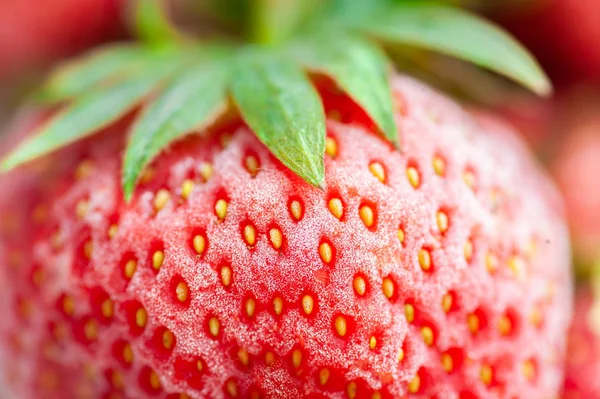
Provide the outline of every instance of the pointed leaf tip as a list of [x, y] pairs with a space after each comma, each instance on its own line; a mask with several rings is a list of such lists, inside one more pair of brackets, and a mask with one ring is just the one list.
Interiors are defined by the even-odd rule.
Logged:
[[300, 66], [287, 59], [258, 51], [252, 51], [240, 56], [236, 63], [231, 89], [234, 100], [243, 118], [256, 135], [283, 164], [313, 186], [318, 186], [324, 179], [325, 174], [324, 165], [325, 139], [326, 133], [324, 109], [318, 93]]
[[469, 12], [452, 7], [432, 4], [407, 3], [405, 4], [396, 4], [383, 7], [374, 14], [364, 18], [355, 24], [358, 28], [383, 40], [401, 44], [420, 47], [442, 53], [468, 61], [506, 76], [518, 82], [539, 95], [546, 96], [552, 94], [552, 86], [547, 76], [534, 58], [516, 39], [494, 24]]

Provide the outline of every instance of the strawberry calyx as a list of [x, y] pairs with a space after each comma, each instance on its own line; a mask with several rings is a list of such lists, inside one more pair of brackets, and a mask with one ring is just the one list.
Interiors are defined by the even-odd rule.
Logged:
[[185, 38], [166, 19], [158, 1], [141, 0], [137, 4], [136, 30], [143, 42], [102, 48], [60, 67], [52, 73], [40, 96], [44, 105], [62, 108], [1, 162], [0, 171], [7, 171], [91, 135], [137, 109], [123, 163], [123, 193], [129, 200], [145, 167], [172, 143], [215, 122], [233, 106], [256, 135], [283, 164], [309, 184], [320, 188], [324, 182], [325, 116], [322, 101], [308, 73], [326, 75], [368, 115], [383, 138], [398, 147], [402, 141], [394, 117], [389, 78], [392, 64], [384, 51], [388, 46], [406, 45], [444, 53], [468, 61], [510, 77], [540, 94], [550, 93], [548, 80], [533, 58], [509, 36], [496, 27], [467, 12], [448, 6], [414, 3], [399, 3], [383, 0], [371, 1], [337, 0], [325, 6], [311, 8], [308, 18], [306, 2], [291, 0], [276, 6], [268, 6], [273, 2], [256, 0], [250, 8], [248, 18], [254, 22], [253, 44], [202, 42]]

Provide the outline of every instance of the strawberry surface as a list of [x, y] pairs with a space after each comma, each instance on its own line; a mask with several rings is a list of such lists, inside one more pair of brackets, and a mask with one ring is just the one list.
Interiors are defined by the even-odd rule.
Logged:
[[580, 291], [577, 296], [574, 321], [570, 331], [569, 340], [569, 355], [567, 359], [567, 364], [565, 385], [563, 399], [600, 399], [600, 384], [597, 377], [600, 373], [600, 302], [594, 300], [594, 296], [588, 287]]
[[20, 398], [98, 397], [239, 398], [542, 398], [555, 396], [560, 391], [570, 308], [569, 247], [559, 196], [520, 142], [507, 127], [487, 115], [470, 116], [455, 103], [408, 77], [393, 78], [396, 118], [403, 142], [400, 152], [378, 136], [363, 112], [345, 97], [334, 92], [322, 93], [328, 113], [324, 189], [312, 187], [281, 165], [242, 123], [228, 124], [177, 143], [159, 157], [145, 173], [131, 203], [122, 201], [120, 171], [127, 119], [97, 135], [2, 178], [0, 260], [2, 357], [10, 384]]

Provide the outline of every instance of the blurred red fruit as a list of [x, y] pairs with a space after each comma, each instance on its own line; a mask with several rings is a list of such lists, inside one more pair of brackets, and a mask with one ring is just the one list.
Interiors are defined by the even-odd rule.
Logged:
[[594, 297], [589, 290], [583, 290], [577, 297], [575, 318], [571, 329], [567, 365], [565, 385], [563, 399], [600, 399], [600, 358], [600, 297], [594, 303]]
[[496, 19], [507, 28], [535, 54], [554, 80], [561, 82], [588, 80], [600, 81], [600, 0], [531, 0], [524, 1], [518, 6], [505, 7]]
[[7, 79], [16, 72], [22, 73], [60, 57], [68, 56], [86, 47], [118, 36], [121, 23], [120, 19], [122, 0], [1, 0], [0, 5], [0, 79]]

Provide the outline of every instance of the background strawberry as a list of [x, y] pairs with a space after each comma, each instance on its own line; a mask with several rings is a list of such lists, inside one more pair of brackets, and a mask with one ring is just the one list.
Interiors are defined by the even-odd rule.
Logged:
[[[485, 114], [471, 115], [446, 98], [410, 78], [388, 75], [387, 59], [376, 44], [355, 34], [364, 31], [384, 41], [406, 41], [480, 63], [544, 93], [550, 88], [534, 61], [505, 35], [467, 14], [447, 7], [361, 3], [343, 1], [311, 19], [311, 34], [277, 46], [202, 45], [178, 42], [179, 36], [147, 37], [152, 45], [109, 48], [58, 71], [38, 96], [52, 107], [68, 104], [38, 123], [29, 137], [3, 159], [3, 171], [29, 163], [3, 177], [0, 197], [2, 282], [2, 355], [9, 383], [19, 397], [186, 397], [373, 398], [409, 396], [417, 398], [478, 398], [555, 396], [561, 387], [566, 333], [570, 315], [569, 250], [559, 196], [511, 130]], [[448, 37], [453, 26], [471, 26], [479, 43]], [[491, 59], [495, 45], [511, 57]], [[280, 37], [260, 29], [263, 43]], [[335, 47], [322, 39], [336, 33]], [[311, 82], [303, 70], [314, 72]]]

